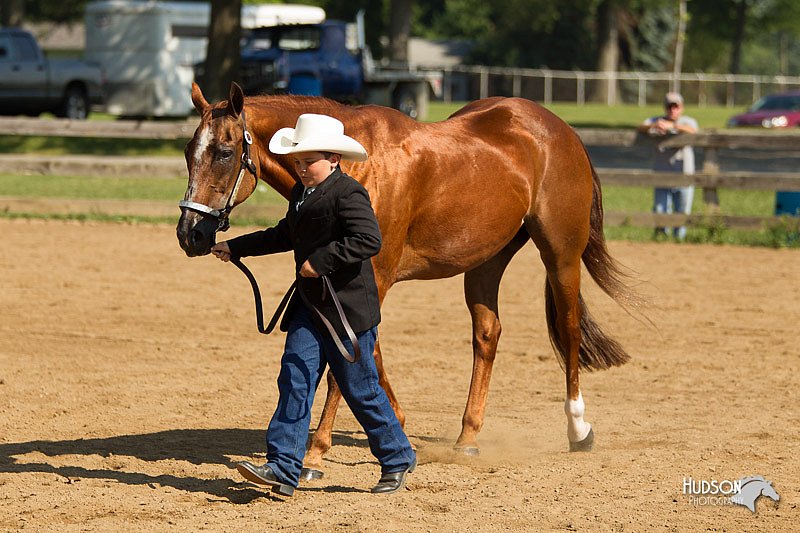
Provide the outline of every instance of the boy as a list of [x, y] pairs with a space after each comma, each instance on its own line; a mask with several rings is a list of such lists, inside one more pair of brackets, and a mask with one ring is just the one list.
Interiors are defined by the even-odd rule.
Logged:
[[[238, 257], [268, 254], [293, 250], [297, 269], [297, 288], [288, 305], [280, 328], [287, 333], [278, 382], [280, 400], [267, 430], [267, 463], [261, 467], [247, 462], [237, 463], [237, 470], [251, 482], [272, 486], [273, 491], [286, 496], [292, 496], [300, 477], [314, 396], [326, 366], [330, 367], [345, 400], [366, 433], [372, 453], [381, 464], [382, 476], [372, 493], [391, 493], [402, 489], [407, 475], [416, 467], [416, 456], [378, 381], [373, 354], [380, 314], [378, 292], [370, 259], [381, 249], [381, 234], [365, 188], [339, 168], [340, 159], [367, 160], [367, 152], [360, 143], [344, 134], [343, 123], [326, 115], [304, 114], [299, 117], [295, 128], [282, 128], [272, 138], [268, 147], [273, 153], [292, 155], [300, 182], [293, 188], [287, 216], [274, 227], [216, 244], [211, 250], [220, 260], [228, 261], [232, 255]], [[345, 360], [342, 348], [354, 351], [347, 326], [357, 341], [361, 356], [352, 363]], [[333, 333], [344, 346], [338, 348]], [[342, 312], [337, 311], [336, 298], [340, 303]], [[321, 276], [326, 276], [331, 284], [325, 283]]]

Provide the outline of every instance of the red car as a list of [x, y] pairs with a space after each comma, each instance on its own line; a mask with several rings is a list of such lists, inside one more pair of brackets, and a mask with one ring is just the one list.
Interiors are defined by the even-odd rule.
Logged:
[[728, 121], [728, 127], [753, 126], [768, 128], [800, 127], [800, 91], [794, 91], [766, 96], [757, 101], [747, 112], [731, 117]]

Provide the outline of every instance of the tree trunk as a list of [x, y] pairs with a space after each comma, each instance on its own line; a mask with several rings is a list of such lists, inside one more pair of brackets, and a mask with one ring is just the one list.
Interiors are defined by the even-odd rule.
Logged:
[[23, 23], [25, 14], [25, 0], [2, 0], [0, 3], [0, 26], [7, 27], [21, 27]]
[[688, 18], [686, 0], [679, 0], [678, 15], [678, 26], [676, 40], [673, 68], [673, 77], [672, 90], [680, 92], [680, 75], [682, 70], [682, 66], [686, 28], [686, 22]]
[[239, 79], [240, 71], [240, 54], [241, 14], [242, 0], [211, 0], [211, 9], [210, 22], [208, 30], [208, 44], [203, 78], [199, 82], [208, 101], [213, 102], [228, 98], [230, 83]]
[[748, 4], [747, 0], [739, 0], [736, 4], [736, 8], [734, 33], [731, 52], [730, 71], [733, 74], [739, 74], [741, 66], [741, 55], [745, 34], [747, 18]]
[[[616, 73], [619, 67], [619, 31], [618, 6], [616, 0], [604, 0], [600, 5], [597, 12], [599, 52], [597, 66], [597, 70], [601, 72]], [[616, 78], [609, 78], [609, 82], [599, 81], [595, 93], [595, 99], [603, 103], [616, 104]]]
[[390, 58], [392, 62], [408, 64], [408, 43], [411, 29], [412, 17], [413, 0], [391, 0], [390, 27]]

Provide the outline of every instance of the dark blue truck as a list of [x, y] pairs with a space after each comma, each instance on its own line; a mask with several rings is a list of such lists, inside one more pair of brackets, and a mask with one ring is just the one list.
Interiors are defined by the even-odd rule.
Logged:
[[376, 66], [363, 37], [363, 14], [359, 13], [355, 43], [349, 43], [348, 23], [330, 20], [317, 24], [282, 25], [253, 29], [242, 47], [240, 80], [246, 94], [269, 94], [284, 93], [322, 96], [349, 103], [369, 103], [393, 107], [416, 119], [426, 118], [429, 97], [440, 95], [442, 72], [412, 71], [405, 68], [385, 68]]

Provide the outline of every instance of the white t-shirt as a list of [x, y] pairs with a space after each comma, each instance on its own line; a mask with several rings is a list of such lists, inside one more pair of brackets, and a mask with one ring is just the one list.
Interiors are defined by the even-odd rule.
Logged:
[[[690, 145], [677, 148], [656, 148], [654, 156], [653, 170], [658, 171], [680, 172], [690, 175], [695, 173], [695, 165], [694, 150]], [[695, 130], [699, 129], [697, 121], [691, 117], [685, 116], [681, 116], [675, 121], [676, 125], [685, 125], [692, 126]], [[665, 118], [662, 116], [650, 117], [644, 121], [644, 125], [650, 125], [655, 123], [658, 119]], [[667, 135], [673, 135], [679, 133], [675, 130]]]

